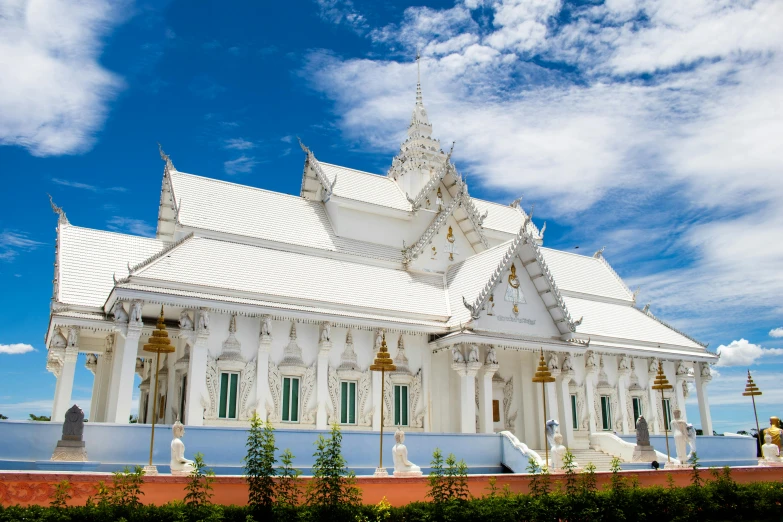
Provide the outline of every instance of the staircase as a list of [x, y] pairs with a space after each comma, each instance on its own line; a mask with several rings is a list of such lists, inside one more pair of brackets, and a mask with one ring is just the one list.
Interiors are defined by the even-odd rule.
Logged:
[[[606, 472], [611, 471], [612, 456], [597, 450], [591, 449], [571, 449], [571, 453], [574, 455], [574, 459], [579, 468], [583, 469], [591, 462], [595, 467], [597, 472], [603, 471]], [[535, 451], [540, 455], [543, 460], [545, 453], [543, 449], [536, 449]]]

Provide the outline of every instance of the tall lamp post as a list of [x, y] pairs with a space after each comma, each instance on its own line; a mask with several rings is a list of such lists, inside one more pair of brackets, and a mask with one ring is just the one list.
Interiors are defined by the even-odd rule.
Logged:
[[383, 332], [381, 345], [372, 365], [370, 365], [370, 371], [381, 371], [381, 393], [380, 416], [380, 443], [379, 466], [376, 470], [374, 475], [378, 477], [384, 477], [388, 476], [388, 472], [383, 466], [383, 441], [384, 411], [383, 407], [385, 390], [385, 372], [396, 371], [396, 366], [393, 362], [389, 354], [385, 338], [385, 332]]
[[658, 366], [658, 370], [653, 383], [652, 389], [660, 391], [661, 397], [661, 404], [664, 417], [663, 422], [665, 435], [667, 454], [667, 462], [671, 462], [668, 437], [668, 419], [667, 412], [664, 401], [664, 391], [672, 389], [673, 387], [668, 381], [663, 371], [662, 363], [659, 359]]
[[546, 434], [546, 419], [547, 415], [546, 410], [546, 393], [545, 384], [548, 383], [555, 382], [556, 379], [551, 374], [545, 361], [543, 354], [543, 350], [541, 347], [540, 358], [537, 370], [532, 380], [535, 383], [541, 383], [542, 388], [543, 408], [544, 445], [545, 447], [545, 465], [548, 469], [549, 464], [548, 455], [548, 448]]
[[755, 396], [759, 396], [763, 394], [755, 384], [752, 378], [750, 371], [748, 369], [748, 376], [745, 390], [742, 396], [751, 396], [752, 401], [753, 405], [754, 415], [757, 428], [757, 442], [760, 448], [763, 439], [759, 426], [757, 413], [755, 401]]
[[158, 475], [157, 468], [152, 464], [154, 441], [155, 425], [157, 414], [158, 392], [160, 364], [160, 353], [173, 353], [176, 349], [171, 343], [166, 330], [163, 306], [161, 306], [161, 310], [156, 327], [149, 339], [147, 344], [143, 345], [143, 351], [156, 354], [155, 381], [153, 400], [153, 409], [149, 459], [149, 464], [143, 468], [146, 475]]

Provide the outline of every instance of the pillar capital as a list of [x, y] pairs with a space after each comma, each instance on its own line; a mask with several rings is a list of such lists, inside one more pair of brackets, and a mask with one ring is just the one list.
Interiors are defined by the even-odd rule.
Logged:
[[94, 375], [96, 374], [97, 366], [98, 362], [98, 358], [96, 354], [88, 354], [86, 358], [85, 367], [88, 370]]

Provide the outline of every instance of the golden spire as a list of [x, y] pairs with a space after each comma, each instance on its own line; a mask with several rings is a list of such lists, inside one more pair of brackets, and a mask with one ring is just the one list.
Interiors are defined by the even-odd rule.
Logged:
[[742, 396], [759, 396], [763, 394], [759, 389], [754, 382], [750, 372], [748, 369], [748, 376], [745, 390]]
[[158, 319], [156, 328], [152, 333], [148, 341], [148, 343], [143, 346], [143, 351], [155, 353], [172, 353], [176, 351], [176, 347], [172, 345], [166, 330], [164, 314], [162, 305], [160, 316]]
[[541, 349], [539, 362], [537, 370], [531, 382], [538, 383], [548, 383], [555, 382], [556, 378], [552, 376], [550, 371], [545, 361], [543, 354], [543, 349]]
[[382, 342], [379, 350], [373, 363], [370, 367], [370, 371], [382, 371], [384, 372], [396, 370], [396, 366], [393, 362], [389, 354], [385, 338], [385, 332], [382, 333]]

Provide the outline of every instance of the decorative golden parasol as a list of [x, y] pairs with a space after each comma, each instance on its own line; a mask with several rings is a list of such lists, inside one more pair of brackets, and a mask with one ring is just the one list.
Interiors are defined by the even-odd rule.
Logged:
[[[660, 391], [661, 395], [661, 404], [664, 417], [667, 417], [667, 413], [664, 402], [664, 391], [673, 388], [664, 374], [661, 361], [658, 361], [658, 370], [653, 383], [652, 389]], [[668, 438], [667, 418], [664, 418], [663, 421], [665, 434], [667, 454], [667, 461], [671, 462]]]
[[541, 383], [542, 388], [543, 408], [543, 416], [545, 456], [545, 466], [549, 466], [548, 455], [548, 442], [546, 436], [546, 393], [545, 384], [548, 383], [555, 382], [555, 377], [552, 376], [545, 361], [543, 354], [543, 350], [541, 347], [540, 358], [537, 370], [532, 380], [535, 383]]
[[143, 346], [143, 351], [152, 353], [156, 353], [155, 384], [154, 388], [153, 405], [152, 426], [149, 459], [149, 469], [153, 469], [152, 459], [153, 453], [155, 425], [157, 414], [157, 402], [160, 366], [160, 353], [170, 353], [175, 352], [176, 347], [171, 345], [171, 341], [166, 330], [163, 306], [161, 307], [160, 317], [158, 319], [156, 328], [148, 340], [148, 343]]
[[382, 340], [381, 345], [374, 361], [370, 368], [371, 371], [381, 371], [381, 400], [380, 423], [380, 443], [379, 466], [378, 471], [383, 470], [382, 458], [383, 452], [383, 429], [384, 423], [383, 410], [385, 378], [385, 372], [396, 371], [396, 366], [393, 362], [389, 354], [385, 338], [385, 330], [382, 334]]
[[763, 440], [761, 430], [760, 432], [756, 408], [755, 400], [755, 396], [759, 396], [763, 394], [755, 384], [752, 378], [750, 371], [748, 369], [748, 377], [745, 390], [742, 395], [745, 396], [751, 396], [753, 405], [755, 421], [756, 421], [758, 442], [760, 446]]

